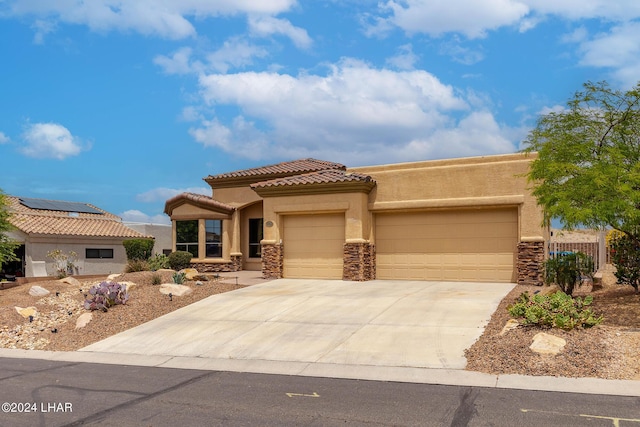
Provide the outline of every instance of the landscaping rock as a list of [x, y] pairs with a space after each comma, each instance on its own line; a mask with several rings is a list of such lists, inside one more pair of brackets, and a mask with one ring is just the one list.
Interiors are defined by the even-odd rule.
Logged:
[[179, 271], [179, 273], [184, 273], [185, 275], [186, 280], [194, 280], [194, 277], [199, 275], [198, 271], [196, 269], [192, 268], [187, 268]]
[[533, 351], [542, 354], [549, 354], [554, 355], [560, 353], [566, 344], [566, 340], [562, 338], [549, 334], [541, 332], [535, 335], [532, 343], [529, 348]]
[[499, 334], [501, 336], [505, 335], [508, 332], [518, 327], [519, 326], [519, 322], [515, 319], [509, 319]]
[[30, 288], [29, 293], [30, 295], [38, 297], [46, 296], [46, 295], [50, 294], [50, 291], [40, 286], [35, 285]]
[[110, 282], [115, 281], [117, 277], [121, 276], [121, 274], [110, 274], [109, 276], [108, 274], [106, 281]]
[[209, 280], [208, 276], [201, 274], [197, 274], [199, 275], [195, 275], [191, 280], [194, 280], [204, 282], [209, 281]]
[[160, 285], [160, 292], [166, 295], [170, 294], [170, 293], [174, 296], [182, 296], [187, 295], [192, 293], [194, 291], [190, 287], [183, 285], [165, 283]]
[[81, 287], [81, 282], [76, 279], [72, 277], [66, 277], [61, 279], [60, 278], [59, 282], [68, 284], [79, 288]]
[[31, 306], [31, 307], [24, 308], [16, 306], [15, 308], [18, 313], [23, 317], [26, 319], [30, 316], [34, 316], [37, 312], [36, 308]]
[[121, 285], [127, 286], [126, 287], [126, 291], [127, 293], [132, 291], [132, 290], [139, 285], [135, 283], [128, 281], [120, 281], [116, 283], [118, 283]]
[[90, 312], [86, 313], [84, 313], [77, 318], [76, 322], [75, 329], [83, 328], [84, 327], [92, 320], [93, 314]]

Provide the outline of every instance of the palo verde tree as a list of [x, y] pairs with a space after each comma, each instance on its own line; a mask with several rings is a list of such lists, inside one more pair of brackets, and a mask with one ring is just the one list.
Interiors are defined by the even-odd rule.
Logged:
[[9, 221], [10, 213], [8, 209], [8, 201], [7, 201], [4, 193], [0, 189], [0, 268], [4, 262], [19, 260], [15, 256], [15, 249], [20, 245], [8, 236], [7, 232], [13, 229], [13, 227]]
[[537, 152], [538, 156], [533, 160], [527, 177], [532, 186], [533, 193], [544, 210], [546, 222], [552, 218], [559, 218], [568, 229], [582, 225], [593, 228], [612, 227], [625, 233], [634, 241], [640, 244], [640, 84], [627, 91], [614, 90], [605, 82], [593, 83], [589, 82], [568, 101], [566, 109], [552, 112], [541, 117], [526, 141], [525, 152]]

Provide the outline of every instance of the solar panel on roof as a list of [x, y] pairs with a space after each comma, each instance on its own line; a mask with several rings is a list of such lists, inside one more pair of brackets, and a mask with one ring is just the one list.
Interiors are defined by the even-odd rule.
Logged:
[[26, 198], [20, 198], [20, 203], [32, 209], [47, 210], [70, 212], [100, 214], [104, 213], [84, 203], [78, 202], [55, 201], [42, 199]]

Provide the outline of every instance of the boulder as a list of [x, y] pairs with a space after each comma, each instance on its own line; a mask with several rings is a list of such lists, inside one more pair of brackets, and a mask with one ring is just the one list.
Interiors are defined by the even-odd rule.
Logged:
[[170, 294], [170, 293], [174, 296], [181, 296], [188, 295], [194, 291], [188, 286], [175, 284], [164, 283], [166, 284], [161, 284], [159, 288], [160, 292], [166, 295]]
[[132, 290], [139, 285], [135, 283], [128, 281], [120, 281], [116, 283], [118, 283], [121, 285], [127, 286], [126, 287], [126, 291], [127, 293], [132, 291]]
[[209, 280], [208, 276], [201, 274], [197, 274], [199, 275], [195, 275], [192, 280], [204, 282], [209, 281]]
[[116, 278], [122, 275], [120, 274], [112, 274], [108, 275], [106, 280], [107, 282], [111, 282], [116, 281]]
[[519, 326], [519, 322], [515, 319], [509, 319], [499, 334], [501, 336], [512, 330], [517, 328]]
[[80, 282], [76, 279], [72, 277], [67, 277], [60, 279], [59, 282], [68, 284], [75, 287], [79, 288], [82, 286]]
[[179, 273], [184, 273], [185, 275], [186, 280], [194, 280], [194, 277], [198, 276], [199, 274], [197, 270], [193, 268], [187, 268], [179, 271]]
[[50, 294], [50, 291], [40, 286], [36, 285], [35, 285], [30, 288], [29, 293], [32, 296], [41, 297]]
[[23, 317], [26, 319], [30, 316], [34, 316], [37, 312], [36, 308], [32, 306], [30, 307], [24, 308], [16, 306], [15, 307], [16, 311]]
[[540, 332], [534, 336], [533, 342], [529, 348], [533, 351], [542, 354], [546, 354], [555, 355], [561, 352], [566, 344], [566, 340], [556, 336], [542, 332]]
[[85, 327], [92, 319], [93, 314], [90, 312], [89, 312], [81, 314], [76, 321], [76, 324], [75, 329], [77, 329]]

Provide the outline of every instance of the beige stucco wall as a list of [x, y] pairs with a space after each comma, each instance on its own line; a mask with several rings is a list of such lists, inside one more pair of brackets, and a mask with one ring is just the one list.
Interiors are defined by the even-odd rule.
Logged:
[[213, 198], [216, 200], [234, 207], [245, 206], [261, 200], [261, 199], [248, 185], [243, 187], [217, 188], [213, 189]]
[[518, 208], [519, 216], [519, 236], [520, 241], [543, 240], [547, 235], [547, 230], [541, 226], [543, 219], [542, 211], [527, 188], [527, 179], [522, 175], [527, 172], [533, 155], [512, 154], [505, 155], [418, 162], [379, 166], [352, 168], [349, 171], [373, 176], [377, 183], [368, 200], [368, 207], [373, 212], [432, 209], [446, 209], [513, 206]]
[[[371, 233], [371, 215], [367, 209], [368, 195], [364, 193], [336, 193], [331, 194], [296, 195], [275, 197], [268, 197], [264, 199], [264, 219], [265, 223], [264, 236], [264, 243], [278, 243], [282, 238], [282, 230], [283, 216], [297, 214], [344, 213], [345, 217], [345, 242], [362, 242], [368, 239]], [[274, 224], [270, 228], [267, 224], [268, 220]]]

